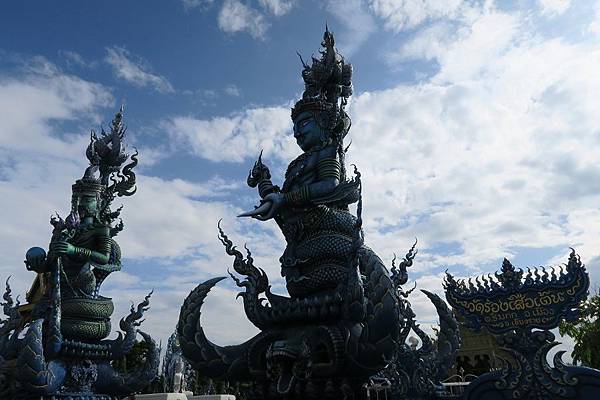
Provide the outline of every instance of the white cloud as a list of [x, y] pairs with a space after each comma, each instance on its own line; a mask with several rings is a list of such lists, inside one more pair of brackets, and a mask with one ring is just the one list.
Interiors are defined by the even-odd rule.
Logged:
[[84, 68], [93, 68], [98, 64], [95, 62], [89, 62], [80, 54], [74, 51], [66, 50], [59, 50], [58, 55], [65, 60], [67, 66], [78, 66]]
[[293, 9], [294, 5], [295, 7], [296, 0], [259, 0], [260, 5], [275, 16], [282, 16], [286, 14]]
[[182, 0], [182, 3], [185, 9], [188, 10], [196, 8], [199, 8], [204, 9], [210, 7], [214, 2], [214, 0]]
[[[386, 91], [364, 93], [353, 99], [351, 113], [353, 117], [351, 161], [357, 163], [364, 177], [367, 240], [380, 244], [374, 246], [384, 256], [403, 243], [410, 243], [411, 236], [418, 236], [422, 247], [420, 271], [458, 263], [473, 267], [492, 266], [505, 255], [511, 256], [514, 246], [541, 248], [574, 245], [586, 260], [598, 256], [598, 227], [596, 222], [599, 171], [592, 160], [600, 145], [595, 117], [600, 110], [600, 102], [592, 96], [600, 87], [595, 71], [600, 65], [597, 42], [592, 41], [575, 44], [559, 39], [541, 40], [516, 16], [492, 10], [483, 13], [442, 46], [414, 43], [407, 45], [415, 58], [436, 59], [440, 71], [422, 84], [402, 86]], [[464, 253], [442, 256], [426, 249], [435, 243], [459, 241]]]
[[351, 56], [376, 30], [376, 25], [375, 20], [366, 8], [365, 3], [361, 0], [329, 0], [325, 3], [326, 10], [334, 16], [343, 26], [343, 31], [339, 34], [335, 35], [336, 40], [341, 40], [341, 42], [336, 43], [336, 47], [347, 57]]
[[[140, 329], [150, 334], [157, 341], [162, 340], [163, 344], [175, 329], [178, 319], [181, 305], [192, 289], [200, 282], [195, 274], [186, 281], [172, 285], [158, 279], [127, 283], [116, 282], [118, 278], [123, 272], [111, 274], [103, 286], [102, 294], [114, 299], [115, 309], [112, 319], [114, 332], [118, 327], [118, 321], [124, 316], [128, 315], [131, 303], [138, 304], [153, 287], [150, 285], [155, 284], [153, 294], [150, 300], [150, 309], [144, 316], [145, 321]], [[241, 300], [235, 298], [239, 290], [231, 289], [231, 280], [227, 279], [211, 290], [203, 306], [202, 319], [202, 324], [209, 339], [220, 345], [238, 344], [255, 335], [258, 331], [246, 318]], [[220, 272], [215, 275], [226, 275], [226, 273]], [[152, 275], [153, 271], [148, 271], [148, 276]]]
[[597, 36], [595, 37], [600, 37], [600, 3], [596, 3], [595, 7], [594, 8], [593, 17], [592, 21], [588, 27], [588, 32], [591, 34]]
[[404, 43], [399, 50], [386, 54], [387, 59], [391, 65], [396, 65], [400, 62], [409, 60], [422, 59], [429, 61], [435, 59], [444, 53], [446, 47], [453, 39], [456, 35], [455, 30], [451, 25], [446, 22], [438, 22], [420, 30], [411, 38]]
[[165, 77], [151, 73], [147, 64], [144, 60], [131, 54], [125, 47], [114, 46], [106, 48], [106, 53], [105, 62], [111, 65], [116, 76], [136, 86], [141, 87], [149, 86], [161, 93], [170, 93], [174, 92], [174, 88]]
[[233, 97], [242, 97], [242, 90], [236, 84], [228, 84], [220, 89], [199, 89], [193, 90], [187, 89], [181, 92], [185, 95], [189, 96], [193, 102], [201, 104], [204, 107], [214, 107], [218, 105], [218, 99], [222, 99], [224, 96]]
[[[246, 32], [256, 39], [265, 40], [265, 35], [271, 24], [268, 20], [267, 15], [278, 17], [288, 14], [296, 5], [296, 0], [258, 0], [258, 3], [262, 9], [262, 11], [250, 5], [249, 2], [245, 2], [238, 0], [223, 0], [222, 4], [217, 17], [218, 26], [223, 32], [232, 34], [235, 33]], [[214, 2], [214, 0], [183, 0], [184, 8], [187, 10], [194, 8], [208, 9]]]
[[223, 5], [218, 16], [218, 24], [220, 29], [227, 33], [236, 33], [246, 31], [253, 37], [257, 39], [263, 39], [269, 24], [264, 16], [257, 10], [237, 0], [224, 0]]
[[[445, 73], [451, 75], [446, 78], [452, 80], [460, 79], [459, 75], [472, 75], [491, 60], [500, 56], [502, 52], [506, 51], [515, 44], [520, 29], [527, 28], [521, 25], [525, 23], [517, 14], [502, 13], [488, 7], [474, 8], [465, 9], [452, 19], [445, 19], [434, 22], [416, 32], [406, 40], [398, 50], [387, 54], [388, 61], [394, 64], [409, 60], [434, 60], [446, 69]], [[444, 75], [440, 74], [437, 79]]]
[[465, 2], [462, 0], [369, 0], [369, 4], [374, 14], [381, 18], [385, 21], [385, 27], [390, 30], [397, 32], [406, 29], [414, 28], [427, 21], [445, 18], [453, 18]]
[[467, 27], [460, 29], [456, 40], [439, 54], [438, 61], [441, 65], [442, 70], [436, 79], [454, 82], [475, 78], [480, 73], [484, 73], [489, 67], [493, 68], [489, 61], [501, 59], [513, 46], [518, 45], [518, 37], [520, 21], [517, 16], [499, 12], [484, 13]]
[[220, 218], [235, 215], [240, 211], [224, 201], [223, 196], [232, 186], [218, 179], [210, 180], [204, 183], [196, 184], [177, 179], [168, 181], [156, 177], [140, 176], [138, 180], [138, 191], [134, 197], [123, 201], [127, 205], [123, 212], [123, 217], [127, 225], [127, 230], [120, 235], [120, 239], [123, 243], [124, 254], [132, 258], [147, 258], [178, 257], [206, 252], [203, 246], [208, 243], [215, 245], [216, 225]]
[[259, 151], [263, 148], [265, 156], [275, 155], [281, 157], [291, 156], [295, 154], [293, 139], [290, 139], [291, 131], [290, 112], [288, 108], [278, 107], [261, 108], [249, 109], [228, 117], [218, 117], [206, 120], [202, 120], [189, 117], [175, 117], [165, 123], [165, 128], [171, 138], [179, 147], [188, 149], [195, 154], [203, 158], [213, 161], [221, 161], [240, 162], [249, 157], [256, 157]]
[[543, 14], [548, 15], [556, 16], [564, 13], [569, 8], [571, 4], [571, 0], [538, 0], [538, 3], [541, 9]]
[[55, 65], [40, 57], [35, 57], [22, 66], [23, 74], [19, 76], [8, 76], [0, 77], [0, 104], [5, 116], [0, 121], [0, 148], [11, 151], [15, 157], [17, 151], [31, 152], [33, 154], [57, 155], [69, 159], [73, 159], [70, 145], [77, 139], [71, 136], [64, 141], [51, 134], [52, 130], [48, 130], [48, 123], [55, 120], [75, 121], [84, 118], [94, 121], [98, 121], [97, 108], [111, 105], [114, 101], [110, 92], [101, 85], [83, 80], [75, 76], [62, 73]]
[[233, 97], [237, 97], [241, 96], [241, 90], [234, 84], [228, 84], [224, 89], [224, 93], [228, 95]]

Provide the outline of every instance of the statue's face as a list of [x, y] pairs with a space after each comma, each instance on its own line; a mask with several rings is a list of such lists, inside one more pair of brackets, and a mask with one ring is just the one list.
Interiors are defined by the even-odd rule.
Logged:
[[309, 111], [306, 111], [299, 114], [294, 121], [294, 136], [296, 139], [297, 143], [303, 151], [308, 151], [320, 145], [321, 145], [321, 138], [323, 130], [318, 124], [314, 117], [313, 113]]
[[90, 195], [81, 195], [78, 200], [78, 210], [80, 218], [90, 217], [96, 215], [97, 207], [97, 201], [96, 196]]

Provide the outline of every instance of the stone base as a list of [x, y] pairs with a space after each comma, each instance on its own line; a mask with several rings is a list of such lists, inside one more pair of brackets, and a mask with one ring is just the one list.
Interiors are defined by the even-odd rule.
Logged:
[[100, 394], [94, 394], [72, 393], [60, 393], [62, 394], [49, 395], [47, 396], [35, 397], [36, 399], [51, 400], [70, 400], [74, 399], [89, 400], [117, 400], [120, 398], [117, 396], [106, 395]]
[[189, 400], [234, 400], [237, 398], [233, 395], [225, 394], [218, 394], [216, 395], [201, 395], [193, 396], [189, 397]]
[[135, 400], [189, 400], [185, 393], [155, 393], [153, 394], [141, 394], [130, 397]]

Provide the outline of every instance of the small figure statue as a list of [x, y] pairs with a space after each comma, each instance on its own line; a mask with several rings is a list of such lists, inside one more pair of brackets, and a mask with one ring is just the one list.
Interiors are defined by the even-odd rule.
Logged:
[[183, 357], [178, 339], [176, 333], [173, 333], [169, 338], [165, 355], [163, 362], [163, 375], [165, 379], [165, 391], [168, 393], [177, 393], [192, 392], [195, 379], [195, 372], [189, 362]]
[[[126, 333], [113, 340], [104, 340], [111, 332], [110, 318], [114, 310], [112, 299], [100, 295], [100, 287], [108, 275], [121, 269], [121, 250], [114, 238], [123, 228], [123, 222], [118, 219], [122, 207], [112, 212], [110, 205], [117, 196], [132, 196], [135, 192], [136, 177], [132, 170], [137, 164], [137, 152], [131, 156], [131, 162], [122, 167], [129, 157], [124, 150], [123, 107], [113, 119], [110, 133], [102, 132], [99, 138], [93, 130], [86, 154], [90, 164], [83, 176], [72, 187], [71, 209], [69, 215], [64, 219], [57, 215], [51, 218], [53, 229], [48, 252], [36, 246], [27, 251], [25, 262], [27, 269], [38, 273], [27, 298], [29, 303], [19, 308], [22, 325], [28, 324], [29, 328], [24, 339], [17, 339], [15, 346], [20, 354], [16, 358], [18, 386], [24, 398], [38, 398], [45, 395], [57, 399], [77, 397], [86, 400], [107, 399], [111, 396], [126, 395], [142, 389], [156, 376], [158, 365], [158, 353], [152, 338], [137, 329], [149, 303], [150, 294], [136, 307], [131, 307], [131, 313], [120, 321], [120, 327]], [[138, 332], [151, 347], [144, 369], [123, 375], [114, 370], [110, 362], [126, 355], [136, 342]]]

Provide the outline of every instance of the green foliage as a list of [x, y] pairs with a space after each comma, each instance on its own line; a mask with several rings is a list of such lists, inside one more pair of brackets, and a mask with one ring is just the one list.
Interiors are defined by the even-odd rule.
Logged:
[[144, 365], [147, 356], [150, 349], [150, 344], [144, 341], [136, 341], [131, 350], [128, 354], [120, 359], [112, 361], [111, 363], [113, 367], [116, 371], [124, 373], [131, 372], [142, 367]]
[[572, 323], [562, 321], [559, 327], [559, 331], [561, 335], [567, 335], [573, 338], [575, 342], [574, 349], [572, 353], [573, 360], [589, 367], [600, 369], [600, 289], [597, 293], [582, 304], [580, 317]]
[[[115, 370], [121, 373], [130, 373], [136, 370], [140, 370], [144, 365], [152, 345], [145, 341], [136, 341], [130, 352], [125, 356], [120, 359], [114, 360], [110, 363]], [[151, 393], [162, 392], [163, 384], [163, 377], [158, 377], [140, 392], [145, 393]]]

